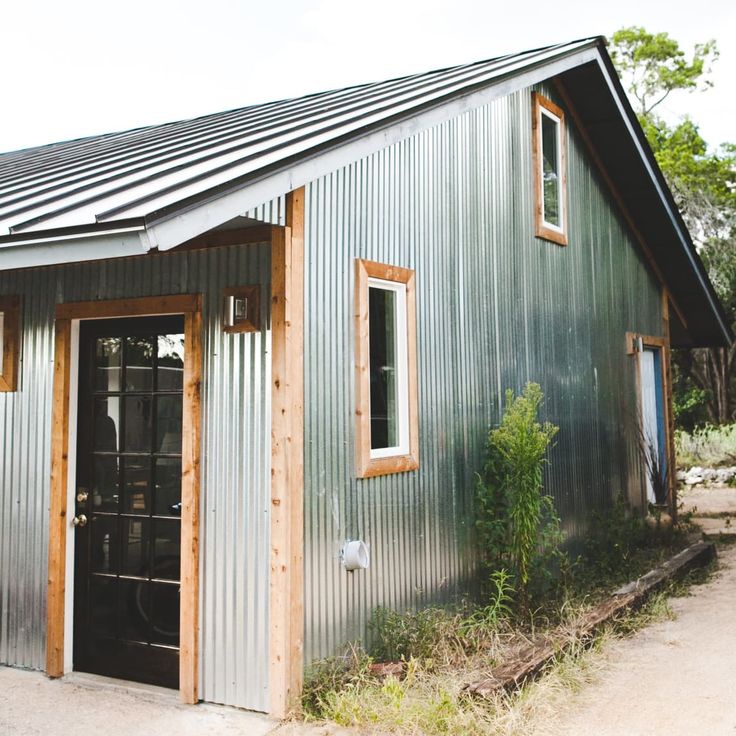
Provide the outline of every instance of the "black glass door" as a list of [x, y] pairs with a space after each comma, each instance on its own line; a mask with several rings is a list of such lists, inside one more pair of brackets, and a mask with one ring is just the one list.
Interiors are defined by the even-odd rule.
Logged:
[[81, 323], [80, 332], [77, 470], [77, 495], [75, 511], [75, 558], [74, 669], [178, 689], [179, 671], [179, 630], [181, 469], [184, 344], [183, 316], [102, 320]]

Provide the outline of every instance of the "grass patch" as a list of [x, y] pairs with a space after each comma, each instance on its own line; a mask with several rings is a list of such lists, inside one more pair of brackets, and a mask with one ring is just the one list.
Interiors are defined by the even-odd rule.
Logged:
[[709, 467], [728, 466], [736, 464], [736, 423], [727, 425], [717, 426], [709, 425], [696, 429], [691, 433], [681, 430], [675, 430], [675, 442], [677, 462], [678, 467], [704, 466]]

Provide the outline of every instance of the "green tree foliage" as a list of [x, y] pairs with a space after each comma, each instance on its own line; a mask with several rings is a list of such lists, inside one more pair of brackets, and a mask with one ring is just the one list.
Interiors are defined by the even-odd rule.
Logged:
[[638, 104], [640, 114], [646, 116], [674, 90], [693, 90], [713, 86], [707, 76], [712, 64], [719, 56], [714, 40], [696, 45], [692, 59], [688, 61], [678, 42], [665, 33], [651, 34], [641, 27], [633, 26], [617, 30], [612, 37], [611, 57], [625, 85]]
[[[685, 117], [673, 124], [668, 124], [654, 110], [674, 90], [704, 90], [711, 86], [708, 76], [712, 63], [719, 57], [714, 41], [698, 44], [689, 60], [677, 42], [665, 33], [652, 34], [639, 27], [619, 29], [612, 37], [611, 56], [631, 96], [647, 138], [672, 191], [732, 325], [736, 324], [736, 146], [727, 142], [715, 148], [710, 148], [692, 119]], [[710, 348], [676, 352], [674, 362], [674, 398], [679, 421], [687, 428], [708, 421], [719, 424], [733, 421], [736, 416], [736, 356], [734, 348]]]
[[543, 552], [556, 552], [560, 540], [559, 525], [552, 498], [542, 493], [543, 468], [548, 450], [559, 428], [548, 422], [540, 423], [537, 417], [543, 398], [542, 390], [537, 383], [528, 383], [519, 397], [510, 390], [506, 391], [506, 408], [500, 425], [489, 433], [486, 462], [478, 480], [476, 493], [478, 538], [481, 555], [492, 581], [494, 572], [506, 570], [511, 573], [515, 587], [524, 604], [530, 581], [536, 568], [541, 568]]

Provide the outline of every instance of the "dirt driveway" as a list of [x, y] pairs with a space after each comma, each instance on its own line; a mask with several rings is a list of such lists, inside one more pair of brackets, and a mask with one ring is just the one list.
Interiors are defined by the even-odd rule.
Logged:
[[[569, 698], [556, 723], [544, 729], [544, 733], [571, 736], [685, 736], [734, 736], [736, 730], [736, 545], [730, 544], [719, 547], [720, 570], [711, 581], [694, 589], [691, 596], [670, 601], [677, 618], [646, 628], [630, 639], [614, 643], [606, 652], [607, 662], [594, 683]], [[686, 496], [685, 503], [707, 509], [708, 514], [736, 511], [736, 490], [717, 488], [715, 493], [704, 490]]]

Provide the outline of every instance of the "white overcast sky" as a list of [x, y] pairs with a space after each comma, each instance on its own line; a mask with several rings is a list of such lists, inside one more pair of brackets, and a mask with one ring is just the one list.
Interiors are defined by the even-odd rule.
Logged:
[[716, 38], [721, 54], [713, 76], [715, 88], [703, 94], [680, 95], [668, 101], [666, 114], [691, 114], [710, 144], [736, 140], [734, 81], [736, 77], [736, 2], [732, 0], [499, 0], [374, 0], [364, 3], [346, 0], [121, 0], [115, 3], [103, 0], [1, 0], [0, 13], [0, 151], [176, 120], [228, 109], [463, 63], [593, 35], [609, 35], [621, 26], [640, 25], [651, 31], [667, 31], [689, 51], [695, 42]]

